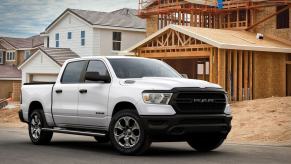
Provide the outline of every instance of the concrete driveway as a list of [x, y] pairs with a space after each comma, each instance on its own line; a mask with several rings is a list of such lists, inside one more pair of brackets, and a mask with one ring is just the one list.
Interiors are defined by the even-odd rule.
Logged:
[[245, 145], [231, 144], [225, 144], [214, 152], [206, 153], [199, 153], [195, 151], [185, 143], [154, 143], [148, 153], [142, 156], [124, 156], [120, 155], [113, 150], [109, 144], [99, 144], [91, 137], [76, 136], [63, 134], [55, 134], [52, 143], [46, 146], [38, 146], [31, 144], [26, 129], [10, 129], [0, 128], [0, 164], [50, 164], [85, 164], [94, 163], [107, 164], [111, 163], [117, 164], [121, 163], [128, 164], [166, 163], [169, 164], [204, 163], [209, 164], [224, 163], [240, 163], [267, 164], [272, 163], [276, 164], [283, 163], [291, 163], [291, 147]]

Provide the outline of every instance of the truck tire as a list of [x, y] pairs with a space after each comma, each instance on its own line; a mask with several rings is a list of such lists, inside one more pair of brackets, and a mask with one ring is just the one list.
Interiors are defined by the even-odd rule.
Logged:
[[107, 137], [102, 137], [94, 136], [95, 140], [99, 143], [108, 143], [110, 139]]
[[198, 136], [196, 136], [192, 138], [187, 141], [190, 146], [196, 150], [200, 152], [208, 152], [213, 150], [217, 148], [224, 142], [225, 138], [226, 137], [220, 134], [210, 134], [208, 135], [196, 137]]
[[28, 127], [29, 133], [30, 138], [33, 144], [37, 145], [41, 145], [50, 143], [51, 140], [53, 135], [53, 132], [45, 131], [40, 130], [45, 127], [47, 127], [47, 123], [46, 123], [44, 115], [42, 111], [40, 110], [34, 110], [31, 114], [30, 116], [29, 123]]
[[113, 146], [119, 153], [127, 155], [138, 155], [142, 154], [148, 149], [151, 144], [150, 137], [146, 134], [144, 126], [142, 121], [139, 116], [135, 110], [123, 110], [118, 112], [113, 116], [113, 117], [110, 124], [109, 134], [110, 140]]

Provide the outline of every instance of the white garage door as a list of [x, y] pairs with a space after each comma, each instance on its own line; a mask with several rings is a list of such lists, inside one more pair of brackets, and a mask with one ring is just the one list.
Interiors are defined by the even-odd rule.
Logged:
[[32, 82], [55, 82], [57, 78], [58, 75], [56, 74], [33, 74], [32, 77]]

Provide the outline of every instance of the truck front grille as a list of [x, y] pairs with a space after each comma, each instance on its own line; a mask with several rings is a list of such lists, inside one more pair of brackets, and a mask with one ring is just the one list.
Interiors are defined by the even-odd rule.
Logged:
[[220, 90], [206, 89], [205, 90], [197, 89], [197, 91], [194, 89], [187, 91], [187, 89], [184, 89], [181, 91], [178, 89], [173, 95], [171, 102], [170, 103], [179, 115], [179, 113], [184, 114], [223, 114], [226, 106], [226, 99], [225, 94], [224, 92]]

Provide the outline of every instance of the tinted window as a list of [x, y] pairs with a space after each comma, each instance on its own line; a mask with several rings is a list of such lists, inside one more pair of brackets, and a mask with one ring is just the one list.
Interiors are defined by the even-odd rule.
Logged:
[[82, 80], [82, 73], [85, 68], [87, 64], [87, 61], [77, 61], [79, 62], [74, 62], [67, 64], [67, 65], [63, 74], [63, 75], [61, 82], [64, 83], [80, 83]]
[[[98, 75], [105, 76], [109, 76], [108, 70], [107, 69], [105, 65], [102, 61], [97, 60], [95, 61], [90, 61], [87, 69], [87, 72], [97, 72], [100, 74]], [[88, 82], [90, 81], [85, 81]]]
[[110, 62], [118, 78], [132, 78], [153, 77], [171, 77], [180, 78], [182, 77], [169, 66], [163, 62], [158, 60], [137, 58], [136, 59], [132, 58], [124, 58], [122, 59], [108, 59]]

